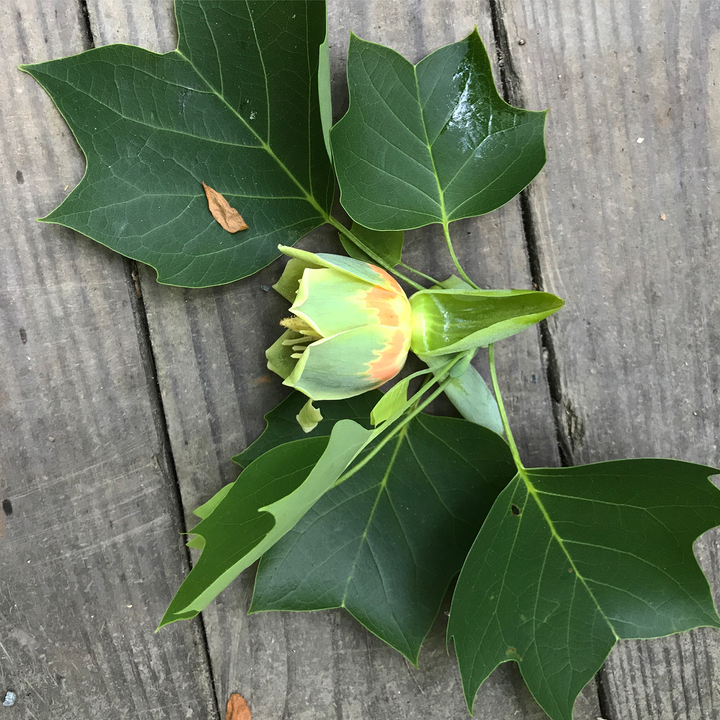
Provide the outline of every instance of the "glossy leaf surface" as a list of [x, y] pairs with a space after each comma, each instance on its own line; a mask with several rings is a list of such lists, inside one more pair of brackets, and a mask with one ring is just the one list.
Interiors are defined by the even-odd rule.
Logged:
[[503, 101], [495, 87], [488, 55], [476, 30], [465, 39], [437, 50], [414, 66], [394, 50], [351, 36], [348, 58], [349, 110], [333, 128], [331, 138], [343, 206], [354, 221], [374, 230], [404, 230], [486, 214], [513, 199], [537, 174], [545, 163], [544, 132], [545, 113], [516, 109]]
[[702, 533], [720, 523], [720, 493], [707, 478], [720, 470], [673, 460], [641, 459], [616, 461], [569, 468], [527, 470], [524, 478], [519, 474], [497, 499], [465, 562], [454, 595], [447, 635], [453, 638], [468, 705], [472, 705], [477, 690], [494, 668], [505, 661], [516, 661], [533, 696], [553, 720], [571, 720], [575, 698], [600, 667], [618, 639], [659, 637], [701, 626], [720, 626], [708, 583], [693, 554], [693, 542]]
[[411, 350], [421, 356], [436, 356], [459, 352], [473, 348], [487, 346], [518, 333], [554, 313], [564, 305], [564, 301], [552, 294], [529, 290], [461, 290], [431, 289], [415, 293], [411, 298], [413, 328]]
[[420, 415], [358, 472], [324, 495], [308, 514], [279, 544], [264, 556], [259, 567], [251, 611], [280, 610], [309, 610], [343, 607], [371, 631], [416, 664], [420, 647], [438, 612], [447, 587], [459, 569], [478, 530], [495, 497], [511, 479], [515, 471], [508, 446], [497, 434], [461, 419]]
[[198, 514], [204, 519], [189, 532], [196, 536], [189, 545], [202, 550], [202, 554], [174, 597], [161, 622], [162, 626], [174, 621], [193, 617], [202, 610], [245, 569], [281, 538], [334, 483], [370, 437], [371, 433], [349, 419], [335, 424], [330, 437], [317, 437], [294, 441], [275, 447], [252, 463], [227, 491], [224, 487], [217, 496], [201, 507]]
[[[331, 203], [335, 184], [323, 136], [317, 76], [326, 23], [324, 1], [205, 0], [201, 2], [176, 0], [179, 48], [162, 56], [127, 44], [102, 47], [68, 58], [24, 67], [48, 92], [72, 130], [87, 159], [86, 175], [61, 205], [44, 219], [76, 230], [122, 254], [153, 266], [161, 283], [199, 288], [227, 283], [255, 272], [279, 256], [278, 243], [291, 244], [322, 223]], [[242, 214], [250, 229], [232, 236], [226, 232], [211, 217], [201, 185], [203, 181], [219, 192]]]

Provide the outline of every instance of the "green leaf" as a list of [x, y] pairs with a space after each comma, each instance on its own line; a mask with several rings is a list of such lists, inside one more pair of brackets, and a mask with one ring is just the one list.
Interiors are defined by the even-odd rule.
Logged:
[[459, 569], [478, 530], [495, 497], [510, 480], [515, 472], [509, 448], [498, 435], [464, 420], [420, 415], [358, 472], [324, 495], [306, 516], [286, 537], [264, 556], [259, 567], [251, 612], [274, 610], [310, 610], [343, 607], [371, 631], [416, 664], [422, 642], [435, 619], [448, 586]]
[[[453, 377], [445, 387], [444, 392], [455, 407], [465, 419], [488, 428], [501, 436], [504, 432], [501, 418], [495, 397], [483, 378], [472, 365], [468, 365], [460, 377]], [[420, 358], [433, 370], [441, 368], [447, 364], [448, 356], [436, 357], [420, 355]]]
[[571, 720], [575, 697], [598, 670], [618, 639], [660, 637], [702, 626], [720, 627], [710, 589], [693, 553], [693, 542], [704, 532], [720, 523], [720, 493], [707, 478], [720, 470], [673, 460], [640, 459], [615, 461], [577, 467], [528, 470], [517, 476], [498, 498], [488, 516], [463, 567], [453, 599], [447, 636], [453, 637], [467, 702], [471, 708], [478, 688], [501, 662], [516, 661], [533, 696], [553, 720]]
[[[235, 463], [246, 468], [253, 461], [277, 445], [308, 437], [302, 430], [296, 419], [308, 399], [305, 394], [295, 391], [265, 415], [266, 428], [260, 436], [242, 452], [232, 458]], [[350, 419], [366, 428], [370, 425], [369, 420], [371, 411], [383, 394], [379, 391], [374, 391], [344, 400], [318, 402], [317, 406], [324, 417], [315, 429], [309, 433], [311, 437], [329, 436], [335, 423], [343, 419]]]
[[484, 347], [518, 333], [554, 313], [564, 305], [564, 301], [550, 293], [528, 290], [476, 290], [428, 289], [416, 293], [410, 297], [413, 321], [411, 348], [416, 354], [428, 357], [451, 354], [478, 347]]
[[371, 433], [350, 420], [342, 420], [335, 425], [330, 438], [320, 437], [298, 440], [275, 447], [253, 462], [218, 500], [214, 498], [200, 509], [205, 518], [189, 532], [201, 538], [201, 542], [191, 541], [191, 546], [202, 549], [202, 554], [171, 602], [161, 622], [160, 627], [177, 620], [192, 618], [202, 610], [245, 569], [278, 541], [338, 479], [347, 466], [369, 439]]
[[[122, 254], [153, 266], [161, 283], [199, 288], [227, 283], [252, 274], [279, 256], [278, 243], [290, 244], [324, 222], [333, 198], [334, 180], [323, 137], [317, 75], [326, 26], [324, 1], [293, 1], [176, 0], [179, 48], [162, 56], [134, 46], [116, 45], [91, 50], [73, 57], [22, 67], [45, 88], [72, 130], [88, 161], [85, 176], [63, 203], [43, 220], [68, 226]], [[234, 234], [227, 233], [210, 215], [201, 185], [202, 180], [221, 194], [242, 214], [250, 229]]]
[[384, 393], [373, 409], [370, 416], [372, 425], [376, 426], [389, 419], [407, 403], [408, 389], [411, 378], [408, 377], [401, 380], [390, 389]]
[[[351, 227], [351, 232], [367, 247], [373, 251], [391, 267], [397, 265], [401, 260], [404, 241], [404, 231], [373, 231], [354, 222]], [[339, 237], [345, 251], [353, 258], [376, 265], [376, 260], [370, 257], [344, 234], [340, 233]]]
[[375, 230], [404, 230], [485, 214], [508, 202], [533, 180], [545, 163], [544, 132], [545, 112], [528, 112], [506, 104], [496, 90], [487, 53], [476, 30], [465, 39], [435, 51], [415, 66], [391, 49], [351, 36], [348, 58], [349, 110], [330, 132], [343, 207], [355, 221]]

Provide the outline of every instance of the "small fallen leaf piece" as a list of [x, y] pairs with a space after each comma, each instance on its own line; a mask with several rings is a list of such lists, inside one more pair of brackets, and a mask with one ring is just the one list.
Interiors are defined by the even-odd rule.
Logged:
[[232, 693], [227, 701], [225, 720], [251, 720], [251, 712], [244, 698], [239, 693]]
[[202, 182], [203, 188], [207, 197], [209, 209], [215, 220], [227, 231], [231, 233], [247, 230], [248, 226], [238, 211], [230, 205], [223, 195]]

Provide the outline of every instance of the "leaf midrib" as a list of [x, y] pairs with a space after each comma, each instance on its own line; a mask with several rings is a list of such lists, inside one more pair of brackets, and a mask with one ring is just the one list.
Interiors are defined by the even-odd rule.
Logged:
[[547, 510], [539, 497], [539, 493], [533, 484], [526, 468], [522, 466], [518, 466], [518, 473], [524, 482], [527, 492], [535, 502], [543, 517], [551, 533], [551, 538], [555, 540], [570, 564], [573, 571], [582, 584], [598, 611], [605, 621], [617, 641], [621, 638], [592, 591], [588, 585], [586, 578], [579, 571], [571, 555], [565, 546], [564, 540], [557, 531], [553, 522]]
[[[266, 102], [268, 110], [267, 130], [268, 142], [263, 139], [226, 100], [223, 94], [218, 93], [208, 81], [200, 72], [193, 62], [180, 51], [179, 47], [173, 51], [186, 61], [210, 92], [217, 97], [242, 124], [258, 141], [262, 149], [266, 151], [288, 177], [302, 192], [306, 201], [327, 221], [328, 214], [280, 159], [274, 152], [269, 143], [270, 137], [270, 103], [266, 69], [263, 54], [257, 36], [254, 19], [250, 10], [248, 0], [246, 3], [256, 45], [262, 66], [266, 92]], [[223, 82], [222, 67], [219, 62], [221, 85]], [[312, 178], [312, 168], [309, 166], [309, 177]], [[212, 31], [208, 25], [208, 29], [212, 36]]]
[[408, 424], [400, 432], [394, 449], [383, 478], [378, 487], [377, 494], [369, 515], [362, 535], [360, 540], [356, 554], [349, 572], [348, 577], [339, 607], [346, 608], [346, 602], [350, 584], [353, 578], [361, 552], [367, 540], [368, 533], [381, 497], [386, 488], [389, 477], [407, 433], [408, 429]]

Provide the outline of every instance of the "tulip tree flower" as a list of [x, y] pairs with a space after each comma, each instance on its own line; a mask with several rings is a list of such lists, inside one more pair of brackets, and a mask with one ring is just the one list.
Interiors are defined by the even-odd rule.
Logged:
[[362, 261], [338, 255], [316, 254], [280, 245], [282, 252], [292, 257], [274, 288], [290, 301], [292, 316], [280, 322], [287, 329], [267, 352], [268, 368], [282, 377], [285, 384], [302, 392], [311, 399], [296, 418], [308, 433], [322, 419], [312, 400], [335, 400], [349, 398], [379, 387], [397, 375], [404, 365], [410, 348], [433, 367], [436, 358], [483, 347], [512, 335], [556, 312], [563, 304], [562, 300], [548, 293], [528, 290], [480, 290], [463, 287], [432, 288], [415, 293], [409, 300], [399, 285], [385, 270]]
[[[284, 378], [284, 384], [301, 391], [312, 400], [334, 400], [353, 397], [378, 387], [394, 377], [404, 366], [410, 346], [411, 330], [411, 310], [409, 301], [401, 287], [387, 272], [371, 264], [338, 255], [316, 254], [281, 246], [281, 250], [292, 258], [275, 288], [293, 303], [290, 310], [293, 316], [280, 322], [287, 330], [267, 352], [268, 368]], [[299, 417], [301, 424], [314, 427], [312, 419], [306, 421]], [[304, 411], [305, 416], [312, 418], [311, 404]]]

